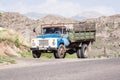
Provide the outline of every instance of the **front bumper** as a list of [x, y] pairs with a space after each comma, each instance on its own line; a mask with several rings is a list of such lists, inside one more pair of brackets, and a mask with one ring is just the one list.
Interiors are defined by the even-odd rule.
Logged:
[[48, 51], [58, 50], [56, 48], [48, 47], [49, 48], [42, 47], [44, 48], [40, 47], [38, 48], [30, 48], [30, 50], [38, 50], [45, 51], [50, 50]]

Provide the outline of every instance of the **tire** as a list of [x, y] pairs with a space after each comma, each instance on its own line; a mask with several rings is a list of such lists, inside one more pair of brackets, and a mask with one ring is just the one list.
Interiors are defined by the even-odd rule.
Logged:
[[37, 50], [33, 50], [35, 51], [32, 51], [32, 54], [33, 58], [40, 58], [41, 54], [41, 52]]
[[88, 56], [87, 50], [88, 46], [87, 44], [83, 44], [81, 48], [81, 58], [87, 58]]
[[54, 52], [54, 56], [56, 59], [60, 59], [65, 58], [66, 54], [66, 49], [64, 45], [62, 43], [57, 50], [57, 51]]
[[77, 49], [76, 55], [77, 53], [77, 58], [81, 58], [81, 49]]
[[58, 58], [57, 51], [54, 51], [54, 58], [58, 59], [56, 58]]

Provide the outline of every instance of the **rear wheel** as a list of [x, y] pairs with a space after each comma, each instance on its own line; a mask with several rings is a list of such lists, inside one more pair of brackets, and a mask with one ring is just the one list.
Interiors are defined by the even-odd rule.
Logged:
[[81, 48], [81, 58], [87, 58], [88, 56], [88, 45], [87, 44], [83, 44]]
[[61, 58], [65, 58], [66, 53], [66, 49], [64, 45], [62, 43], [57, 50], [57, 51], [54, 52], [54, 57], [60, 59]]
[[40, 58], [41, 54], [41, 52], [37, 50], [33, 50], [35, 51], [32, 51], [32, 54], [33, 58]]

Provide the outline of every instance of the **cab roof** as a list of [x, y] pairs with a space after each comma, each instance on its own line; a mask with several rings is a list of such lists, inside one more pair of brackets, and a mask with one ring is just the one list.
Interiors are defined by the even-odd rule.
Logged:
[[43, 27], [41, 28], [65, 28], [65, 25], [61, 24], [45, 24], [41, 26]]

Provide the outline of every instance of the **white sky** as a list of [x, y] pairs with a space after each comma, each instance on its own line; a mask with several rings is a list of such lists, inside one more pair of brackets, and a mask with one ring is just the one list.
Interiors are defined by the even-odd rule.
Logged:
[[104, 15], [108, 15], [119, 14], [120, 12], [119, 3], [120, 5], [120, 0], [0, 0], [0, 10], [8, 12], [8, 11], [13, 12], [19, 12], [24, 14], [25, 13], [29, 12], [33, 12], [45, 14], [54, 14], [63, 16], [68, 17], [70, 17], [76, 15], [84, 15], [85, 12], [93, 12], [98, 13]]

